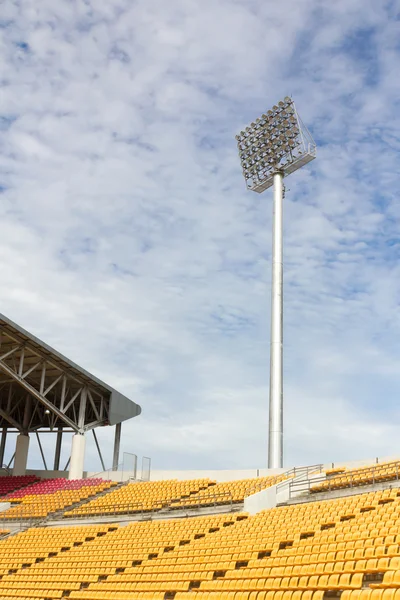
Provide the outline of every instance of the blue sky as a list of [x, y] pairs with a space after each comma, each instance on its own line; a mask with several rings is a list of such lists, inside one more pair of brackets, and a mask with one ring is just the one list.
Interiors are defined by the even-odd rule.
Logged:
[[[142, 405], [143, 415], [124, 426], [123, 449], [152, 457], [154, 468], [229, 468], [264, 467], [267, 449], [271, 222], [271, 192], [259, 196], [246, 191], [237, 156], [234, 134], [283, 96], [293, 95], [300, 113], [318, 143], [318, 159], [288, 179], [285, 206], [285, 463], [289, 465], [399, 454], [400, 326], [399, 210], [400, 94], [400, 1], [368, 0], [286, 0], [280, 3], [260, 0], [112, 0], [106, 3], [19, 2], [7, 0], [1, 14], [1, 80], [0, 311]], [[96, 470], [100, 465], [89, 440], [86, 465]], [[111, 461], [111, 430], [102, 430], [99, 434]], [[32, 440], [31, 466], [41, 465]]]

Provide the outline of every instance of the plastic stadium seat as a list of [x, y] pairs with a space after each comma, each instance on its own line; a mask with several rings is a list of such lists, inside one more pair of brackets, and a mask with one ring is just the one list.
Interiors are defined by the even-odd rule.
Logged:
[[[323, 600], [324, 594], [340, 596], [340, 600], [400, 600], [400, 500], [397, 489], [379, 491], [324, 501], [296, 504], [265, 510], [250, 517], [242, 513], [217, 514], [193, 518], [133, 521], [123, 527], [115, 523], [68, 526], [56, 528], [37, 527], [0, 540], [0, 598], [69, 598], [77, 600], [159, 600], [173, 596], [178, 600]], [[139, 484], [129, 484], [96, 499], [88, 504], [98, 503], [104, 508], [109, 497], [126, 488], [129, 496], [142, 494], [148, 505], [159, 502], [160, 494], [165, 498], [182, 491], [196, 495], [201, 487], [208, 484], [205, 479], [188, 482], [151, 482], [158, 485], [144, 487]], [[51, 495], [59, 505], [103, 483], [90, 480], [52, 483], [52, 493], [22, 496], [27, 510], [39, 509], [38, 498], [44, 498], [43, 507], [48, 510]], [[133, 493], [133, 486], [141, 486]]]

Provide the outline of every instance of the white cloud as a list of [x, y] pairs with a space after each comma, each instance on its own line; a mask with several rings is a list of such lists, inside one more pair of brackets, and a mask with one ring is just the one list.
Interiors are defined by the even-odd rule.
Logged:
[[[287, 464], [396, 453], [397, 377], [399, 320], [398, 233], [398, 162], [400, 121], [398, 115], [398, 3], [367, 0], [262, 2], [258, 0], [187, 0], [122, 2], [117, 0], [101, 5], [8, 2], [2, 15], [0, 67], [5, 85], [1, 96], [3, 191], [0, 204], [1, 311], [144, 406], [142, 416], [124, 425], [124, 449], [152, 456], [154, 468], [261, 467], [265, 464], [267, 428], [271, 194], [259, 197], [245, 192], [234, 144], [235, 132], [284, 94], [292, 93], [319, 146], [318, 160], [289, 179], [285, 215], [285, 381]], [[108, 465], [111, 461], [111, 430], [101, 430], [98, 436], [108, 444]], [[89, 442], [87, 467], [99, 468], [93, 445]], [[37, 452], [31, 460], [41, 464]]]

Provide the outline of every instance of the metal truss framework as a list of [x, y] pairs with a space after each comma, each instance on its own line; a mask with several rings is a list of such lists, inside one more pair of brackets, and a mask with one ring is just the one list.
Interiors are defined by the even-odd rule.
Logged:
[[51, 430], [68, 428], [77, 433], [83, 433], [96, 427], [108, 424], [109, 414], [109, 393], [93, 380], [74, 369], [67, 363], [48, 353], [32, 340], [28, 340], [0, 324], [0, 428], [15, 428], [22, 433], [34, 432], [44, 427]]

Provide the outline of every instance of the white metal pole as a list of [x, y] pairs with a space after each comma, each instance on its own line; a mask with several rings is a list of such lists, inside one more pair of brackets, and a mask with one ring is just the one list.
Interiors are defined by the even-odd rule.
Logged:
[[283, 468], [283, 462], [283, 172], [276, 172], [274, 176], [273, 232], [272, 263], [272, 283], [271, 318], [270, 365], [269, 416], [269, 435], [268, 468]]

